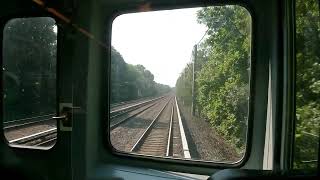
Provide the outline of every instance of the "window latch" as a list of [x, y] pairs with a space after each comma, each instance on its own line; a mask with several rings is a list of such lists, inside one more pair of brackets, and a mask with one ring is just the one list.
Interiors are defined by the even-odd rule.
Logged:
[[56, 119], [60, 125], [60, 129], [63, 130], [71, 131], [72, 125], [72, 114], [74, 109], [80, 109], [80, 107], [64, 106], [63, 106], [60, 111], [59, 116], [52, 117], [54, 118], [52, 119]]

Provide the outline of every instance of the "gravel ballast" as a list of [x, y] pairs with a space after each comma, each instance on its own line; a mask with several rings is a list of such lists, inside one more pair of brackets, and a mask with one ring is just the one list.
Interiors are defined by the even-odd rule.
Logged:
[[147, 110], [127, 121], [122, 124], [116, 128], [112, 130], [110, 135], [111, 143], [115, 149], [120, 150], [118, 151], [130, 152], [131, 149], [139, 138], [143, 133], [144, 131], [156, 116], [159, 112], [160, 109], [164, 106], [168, 99], [164, 98], [162, 101]]
[[185, 129], [191, 155], [192, 159], [209, 161], [222, 162], [233, 163], [240, 160], [241, 156], [236, 152], [235, 148], [230, 145], [217, 133], [211, 127], [210, 123], [202, 119], [195, 117], [191, 116], [190, 111], [178, 101], [179, 106], [183, 125]]

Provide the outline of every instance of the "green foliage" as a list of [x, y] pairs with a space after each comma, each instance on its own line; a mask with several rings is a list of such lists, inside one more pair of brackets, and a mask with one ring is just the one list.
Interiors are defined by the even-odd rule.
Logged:
[[[196, 87], [197, 107], [200, 112], [201, 116], [209, 120], [212, 127], [220, 134], [225, 137], [228, 141], [236, 146], [239, 152], [243, 152], [245, 145], [245, 137], [248, 107], [249, 83], [248, 71], [250, 60], [251, 18], [245, 9], [238, 6], [224, 6], [222, 7], [208, 7], [204, 8], [198, 12], [198, 22], [207, 26], [208, 30], [206, 39], [198, 47], [196, 66]], [[187, 66], [184, 71], [177, 81], [176, 85], [177, 91], [177, 95], [184, 101], [191, 102], [192, 70], [192, 66]]]
[[[56, 112], [56, 57], [57, 35], [54, 30], [55, 22], [52, 18], [22, 18], [9, 21], [4, 29], [3, 45], [4, 43], [3, 51], [4, 87], [4, 120], [10, 120], [24, 118]], [[172, 89], [169, 86], [155, 83], [153, 74], [141, 65], [131, 65], [126, 63], [119, 52], [112, 48], [111, 57], [111, 102], [120, 102], [144, 97], [155, 96], [166, 93]]]
[[179, 98], [183, 101], [183, 104], [188, 105], [190, 106], [192, 102], [192, 65], [190, 64], [188, 64], [184, 69], [182, 73], [177, 80], [176, 85], [176, 93]]
[[198, 21], [209, 28], [208, 37], [202, 45], [208, 52], [208, 57], [207, 61], [201, 70], [199, 70], [198, 78], [196, 79], [197, 87], [199, 86], [197, 99], [198, 103], [202, 110], [202, 114], [210, 120], [210, 122], [216, 130], [233, 144], [241, 150], [243, 150], [245, 145], [245, 134], [247, 115], [249, 84], [248, 72], [250, 57], [250, 48], [251, 28], [250, 30], [251, 21], [250, 16], [245, 9], [237, 6], [229, 6], [225, 7], [215, 7], [205, 8], [198, 12]]
[[56, 63], [57, 35], [54, 30], [55, 26], [55, 22], [52, 18], [40, 17], [35, 18], [19, 18], [10, 20], [6, 25], [4, 29], [3, 44], [3, 55], [4, 87], [4, 120], [10, 120], [52, 113], [55, 112], [56, 104]]
[[320, 31], [319, 16], [319, 6], [318, 1], [314, 0], [302, 1], [304, 0], [298, 0], [296, 3], [296, 59], [297, 63], [296, 86], [296, 128], [295, 137], [294, 160], [294, 167], [299, 169], [316, 168], [316, 162], [309, 162], [317, 159], [319, 138], [320, 106], [320, 50], [319, 52], [320, 44], [320, 36], [319, 29]]
[[111, 58], [111, 103], [114, 103], [131, 100], [145, 97], [156, 96], [169, 92], [171, 89], [169, 86], [157, 83], [154, 80], [154, 75], [142, 65], [135, 65], [127, 64], [124, 60], [120, 53], [118, 52], [112, 47]]
[[[207, 38], [198, 47], [196, 66], [196, 87], [197, 107], [201, 116], [209, 120], [213, 128], [233, 144], [237, 146], [238, 150], [243, 150], [245, 137], [244, 133], [246, 128], [247, 114], [247, 101], [249, 89], [248, 74], [247, 69], [249, 68], [251, 31], [250, 28], [250, 16], [247, 11], [242, 8], [235, 6], [226, 6], [222, 7], [212, 7], [204, 8], [198, 12], [198, 22], [206, 25], [208, 29]], [[296, 3], [296, 58], [297, 62], [296, 87], [296, 125], [294, 155], [294, 168], [316, 168], [316, 162], [319, 149], [320, 97], [320, 43], [319, 2], [315, 0], [303, 1], [305, 0], [298, 0]], [[178, 79], [176, 84], [177, 94], [182, 101], [189, 105], [191, 104], [192, 92], [192, 64], [188, 64]]]

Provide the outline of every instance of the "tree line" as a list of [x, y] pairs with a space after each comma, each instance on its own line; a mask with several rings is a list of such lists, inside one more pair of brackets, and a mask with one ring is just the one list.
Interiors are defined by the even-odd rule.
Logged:
[[125, 101], [132, 100], [140, 98], [156, 96], [169, 92], [171, 90], [170, 86], [161, 84], [154, 81], [154, 75], [142, 65], [137, 65], [127, 64], [119, 52], [112, 46], [111, 53], [111, 103], [115, 103]]
[[[246, 140], [245, 133], [247, 128], [249, 87], [250, 50], [251, 28], [250, 30], [251, 21], [250, 16], [245, 9], [237, 6], [223, 6], [219, 7], [206, 7], [198, 11], [197, 16], [198, 22], [205, 25], [208, 29], [206, 37], [198, 46], [197, 57], [195, 66], [196, 82], [195, 80], [196, 109], [201, 119], [207, 119], [213, 129], [231, 144], [233, 144], [240, 153], [244, 151]], [[320, 39], [319, 6], [318, 1], [314, 0], [307, 1], [297, 0], [296, 6], [296, 106], [294, 154], [294, 168], [317, 168], [317, 156], [319, 148], [320, 98]], [[190, 108], [192, 100], [193, 63], [190, 62], [183, 70], [176, 83], [176, 89], [180, 102]]]
[[[55, 113], [56, 109], [56, 83], [57, 41], [57, 34], [55, 30], [56, 26], [53, 18], [38, 17], [36, 18], [22, 18], [14, 19], [8, 22], [4, 29], [3, 46], [4, 100], [4, 117], [5, 121]], [[161, 95], [172, 90], [169, 86], [154, 82], [154, 75], [142, 65], [132, 65], [126, 63], [120, 53], [112, 47], [111, 56], [111, 103], [113, 103], [141, 98]], [[108, 78], [108, 73], [105, 77]]]
[[19, 18], [10, 20], [4, 28], [3, 43], [3, 67], [4, 99], [4, 120], [6, 121], [54, 113], [56, 106], [56, 63], [57, 41], [57, 35], [54, 30], [56, 27], [54, 19], [45, 17], [37, 17], [33, 18]]
[[319, 1], [315, 0], [310, 0], [306, 1], [302, 0], [297, 0], [296, 3], [296, 125], [294, 151], [294, 168], [312, 168], [317, 169], [317, 162], [319, 146], [320, 110], [320, 35], [319, 31], [320, 31]]
[[[195, 69], [196, 79], [195, 84], [196, 106], [196, 110], [202, 119], [207, 119], [213, 129], [221, 135], [237, 149], [239, 153], [243, 153], [245, 147], [248, 110], [249, 82], [250, 52], [251, 26], [251, 19], [249, 14], [245, 9], [238, 6], [222, 6], [220, 7], [207, 7], [200, 10], [197, 14], [198, 22], [207, 26], [208, 30], [205, 40], [200, 43], [197, 47]], [[193, 66], [190, 62], [184, 69], [176, 83], [177, 94], [179, 98], [185, 106], [190, 106], [192, 102], [192, 92]]]

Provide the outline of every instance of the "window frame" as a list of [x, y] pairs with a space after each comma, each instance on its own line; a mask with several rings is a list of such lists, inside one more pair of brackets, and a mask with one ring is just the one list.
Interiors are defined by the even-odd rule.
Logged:
[[[249, 90], [248, 111], [248, 115], [246, 137], [246, 143], [245, 152], [243, 156], [240, 160], [233, 163], [220, 162], [199, 160], [190, 159], [192, 160], [174, 158], [170, 157], [160, 157], [145, 155], [132, 154], [128, 152], [119, 151], [113, 147], [110, 138], [110, 113], [111, 85], [111, 64], [109, 60], [108, 63], [108, 103], [108, 110], [107, 112], [108, 116], [107, 127], [107, 131], [106, 148], [111, 150], [112, 154], [122, 158], [128, 157], [134, 159], [148, 160], [160, 162], [164, 162], [175, 163], [183, 165], [196, 165], [204, 167], [225, 168], [239, 168], [243, 167], [248, 160], [251, 152], [252, 144], [252, 134], [253, 122], [254, 100], [255, 88], [254, 90], [255, 82], [255, 77], [254, 75], [256, 71], [255, 62], [255, 50], [254, 46], [255, 36], [255, 20], [253, 10], [247, 4], [241, 3], [231, 3], [227, 1], [226, 3], [211, 3], [203, 4], [199, 3], [190, 5], [182, 5], [170, 6], [169, 8], [165, 6], [164, 7], [160, 6], [146, 12], [151, 12], [165, 10], [174, 10], [178, 9], [217, 6], [225, 6], [230, 5], [239, 6], [247, 11], [250, 16], [251, 20], [251, 43], [250, 61]], [[117, 17], [125, 14], [134, 13], [139, 13], [138, 9], [132, 10], [130, 7], [127, 9], [116, 11], [112, 14], [108, 23], [107, 27], [109, 27], [110, 31], [107, 43], [107, 45], [111, 47], [112, 31], [112, 26], [113, 22]], [[111, 48], [108, 52], [109, 57], [111, 60]]]
[[[41, 12], [25, 13], [19, 13], [3, 17], [0, 19], [1, 31], [1, 46], [2, 48], [0, 53], [1, 57], [3, 57], [3, 45], [4, 30], [6, 26], [11, 20], [16, 19], [39, 18], [43, 17], [50, 18], [55, 21], [55, 22], [57, 29], [57, 33], [56, 40], [57, 38], [56, 57], [56, 78], [55, 82], [56, 86], [55, 88], [56, 94], [55, 103], [56, 101], [55, 108], [56, 110], [55, 115], [59, 114], [59, 97], [60, 97], [59, 93], [60, 85], [59, 81], [60, 77], [59, 69], [61, 61], [60, 62], [60, 57], [59, 55], [61, 46], [60, 41], [62, 34], [59, 29], [59, 19], [46, 12], [40, 11]], [[52, 146], [46, 147], [36, 146], [32, 146], [18, 145], [10, 144], [5, 135], [3, 123], [4, 122], [0, 123], [0, 125], [1, 141], [5, 143], [8, 147], [18, 151], [37, 151], [35, 152], [44, 151], [54, 151], [57, 149], [57, 145], [59, 142], [60, 137], [59, 139], [60, 133], [59, 131], [60, 127], [59, 123], [60, 124], [58, 120], [56, 120], [56, 124], [57, 132], [55, 144]], [[3, 79], [3, 71], [0, 76], [1, 80], [1, 84], [0, 89], [1, 94], [4, 94]], [[1, 114], [3, 114], [4, 108], [4, 101], [1, 101], [0, 106], [0, 110]], [[0, 63], [1, 67], [3, 67], [3, 60], [5, 59], [1, 58], [1, 62]], [[3, 119], [3, 115], [1, 118]]]
[[280, 169], [287, 170], [292, 169], [293, 161], [293, 152], [295, 132], [295, 119], [296, 107], [295, 97], [296, 93], [295, 86], [296, 78], [295, 76], [296, 72], [295, 35], [295, 20], [295, 0], [287, 0], [283, 3], [284, 5], [284, 16], [285, 14], [283, 35], [284, 43], [284, 49], [283, 78], [283, 115], [281, 125], [282, 126], [281, 141], [277, 141], [279, 145], [281, 142], [281, 150], [279, 151], [278, 162], [273, 163], [277, 164]]

